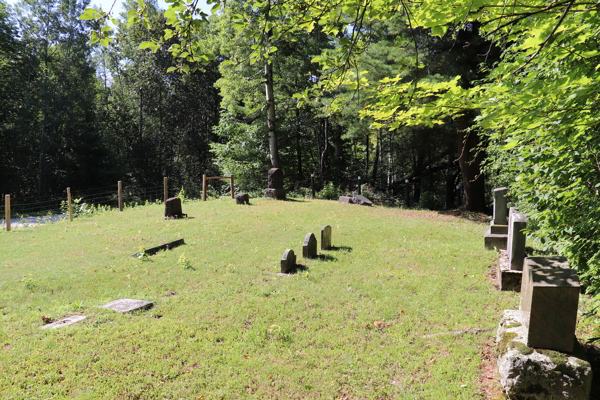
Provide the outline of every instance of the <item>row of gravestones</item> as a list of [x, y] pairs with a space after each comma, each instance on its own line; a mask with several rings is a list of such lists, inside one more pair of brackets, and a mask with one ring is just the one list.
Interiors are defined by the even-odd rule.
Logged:
[[[317, 241], [314, 233], [308, 233], [305, 237], [303, 244], [303, 249], [302, 254], [304, 258], [310, 259], [318, 257], [317, 248]], [[292, 249], [286, 249], [280, 262], [280, 273], [286, 274], [295, 271], [296, 267], [296, 255]], [[332, 229], [330, 225], [325, 225], [321, 230], [321, 250], [329, 250], [332, 246]]]
[[[579, 279], [575, 271], [570, 269], [566, 257], [525, 257], [527, 217], [515, 208], [507, 208], [507, 188], [493, 189], [494, 200], [493, 217], [489, 228], [484, 235], [485, 249], [496, 249], [500, 251], [500, 259], [497, 269], [497, 277], [500, 290], [512, 290], [520, 293], [520, 310], [505, 310], [497, 334], [497, 342], [501, 349], [497, 362], [502, 385], [509, 398], [567, 398], [590, 399], [592, 371], [580, 349], [575, 333], [580, 287]], [[531, 349], [545, 349], [563, 353], [567, 362], [556, 364], [542, 351], [517, 351], [524, 346]]]

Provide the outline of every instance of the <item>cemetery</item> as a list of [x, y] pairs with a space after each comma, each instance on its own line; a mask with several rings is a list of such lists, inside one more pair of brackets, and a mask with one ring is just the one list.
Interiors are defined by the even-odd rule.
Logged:
[[[255, 199], [252, 207], [240, 207], [237, 199], [185, 203], [185, 212], [202, 218], [164, 219], [184, 212], [181, 204], [150, 205], [26, 230], [1, 233], [4, 249], [1, 258], [4, 279], [0, 284], [1, 360], [8, 373], [0, 377], [0, 384], [11, 394], [72, 396], [84, 392], [97, 397], [156, 398], [170, 392], [186, 398], [244, 398], [278, 396], [313, 398], [320, 393], [350, 398], [490, 398], [491, 394], [517, 399], [594, 399], [592, 365], [588, 359], [578, 323], [581, 291], [578, 276], [561, 257], [530, 257], [525, 251], [527, 216], [507, 206], [506, 191], [494, 191], [494, 217], [481, 245], [482, 224], [429, 211], [398, 211], [379, 207], [346, 207], [344, 201]], [[494, 375], [481, 379], [481, 355], [486, 345], [495, 352]], [[62, 360], [68, 356], [73, 365], [92, 369], [89, 378], [77, 380]], [[109, 384], [100, 374], [120, 375]], [[495, 272], [497, 291], [488, 278], [488, 272]], [[182, 256], [195, 268], [181, 268]], [[130, 251], [143, 247], [145, 258]], [[351, 198], [350, 204], [366, 204], [365, 200]], [[504, 237], [490, 242], [490, 234]], [[27, 390], [24, 382], [36, 382]], [[58, 377], [67, 374], [66, 384]]]

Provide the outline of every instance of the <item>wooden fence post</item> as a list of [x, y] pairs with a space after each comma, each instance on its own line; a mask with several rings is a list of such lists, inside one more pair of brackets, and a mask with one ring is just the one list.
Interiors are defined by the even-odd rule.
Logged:
[[73, 219], [72, 210], [72, 196], [70, 187], [67, 188], [68, 206], [68, 210], [69, 220], [71, 223]]
[[11, 196], [9, 195], [5, 195], [5, 227], [6, 231], [11, 231], [12, 216], [11, 209]]
[[234, 183], [234, 177], [232, 173], [231, 178], [231, 194], [232, 198], [235, 198]]
[[204, 173], [203, 177], [202, 190], [202, 201], [206, 201], [206, 197], [207, 183], [206, 175]]
[[123, 211], [124, 207], [123, 200], [123, 188], [122, 181], [118, 181], [118, 206], [120, 211]]
[[168, 199], [168, 177], [164, 177], [164, 200], [165, 204]]

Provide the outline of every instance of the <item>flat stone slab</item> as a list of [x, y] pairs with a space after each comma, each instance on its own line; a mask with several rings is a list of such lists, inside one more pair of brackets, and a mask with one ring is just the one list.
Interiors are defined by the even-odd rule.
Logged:
[[348, 196], [340, 196], [339, 198], [339, 202], [345, 204], [354, 204], [353, 198]]
[[[154, 255], [160, 251], [166, 250], [170, 250], [185, 244], [184, 239], [180, 239], [175, 241], [164, 244], [159, 246], [153, 247], [149, 249], [146, 249], [144, 253], [147, 255]], [[136, 258], [140, 257], [142, 253], [136, 253], [131, 256], [131, 257]]]
[[362, 195], [357, 195], [352, 198], [353, 203], [356, 204], [367, 206], [372, 206], [372, 202], [369, 199]]
[[99, 307], [113, 310], [122, 313], [128, 312], [141, 309], [147, 309], [153, 307], [153, 302], [143, 300], [129, 299], [119, 299], [110, 302]]
[[508, 255], [507, 250], [500, 250], [500, 255], [497, 267], [497, 279], [499, 290], [504, 291], [509, 291], [520, 292], [521, 288], [523, 272], [518, 270], [510, 270], [510, 263]]
[[267, 198], [274, 198], [280, 200], [285, 200], [286, 198], [286, 193], [285, 189], [266, 188], [268, 189], [264, 189], [264, 197]]
[[502, 234], [492, 234], [489, 228], [484, 234], [484, 243], [485, 249], [490, 250], [498, 249], [499, 250], [507, 250], [508, 235]]
[[586, 400], [590, 398], [592, 381], [592, 370], [582, 347], [574, 336], [574, 352], [570, 354], [547, 350], [535, 349], [527, 346], [521, 312], [517, 310], [505, 310], [497, 331], [496, 342], [498, 349], [497, 365], [501, 384], [505, 393], [510, 399], [531, 400], [544, 400], [571, 399]]
[[86, 319], [86, 316], [80, 315], [76, 315], [68, 317], [59, 320], [52, 323], [41, 326], [41, 329], [54, 329], [70, 325], [83, 320]]

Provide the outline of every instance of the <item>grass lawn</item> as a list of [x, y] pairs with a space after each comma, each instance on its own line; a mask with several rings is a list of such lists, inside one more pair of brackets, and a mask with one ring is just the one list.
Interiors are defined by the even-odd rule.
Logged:
[[[192, 219], [163, 221], [163, 206], [152, 205], [26, 229], [0, 233], [0, 398], [22, 399], [240, 399], [481, 399], [478, 383], [483, 342], [495, 333], [423, 335], [475, 328], [496, 328], [504, 308], [518, 308], [518, 294], [495, 291], [487, 280], [488, 266], [495, 263], [496, 254], [483, 249], [484, 225], [432, 212], [355, 206], [320, 200], [280, 201], [253, 199], [251, 206], [238, 206], [230, 199], [185, 203], [183, 209]], [[301, 257], [304, 234], [314, 232], [320, 242], [320, 228], [328, 223], [333, 228], [332, 243], [339, 249], [322, 252], [323, 260], [306, 260]], [[147, 299], [156, 303], [150, 310], [123, 315], [97, 306], [119, 298]], [[280, 258], [286, 248], [293, 248], [305, 270], [289, 276], [278, 276]], [[186, 245], [142, 260], [130, 256], [138, 251], [184, 237]], [[42, 330], [42, 317], [55, 319], [82, 313], [88, 318], [72, 326]], [[192, 268], [184, 268], [183, 256], [187, 258]]]

